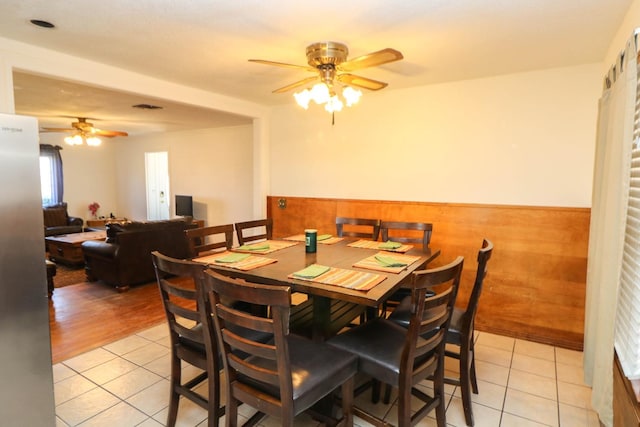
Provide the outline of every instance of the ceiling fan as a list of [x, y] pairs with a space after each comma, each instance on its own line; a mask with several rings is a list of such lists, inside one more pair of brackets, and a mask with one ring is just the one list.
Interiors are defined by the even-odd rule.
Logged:
[[[291, 64], [257, 59], [248, 59], [252, 62], [282, 67], [298, 69], [314, 73], [315, 75], [274, 90], [273, 93], [281, 93], [305, 86], [310, 86], [314, 83], [320, 83], [306, 94], [302, 92], [294, 95], [299, 104], [307, 109], [310, 99], [318, 103], [326, 103], [325, 109], [330, 112], [339, 111], [342, 107], [341, 101], [336, 97], [336, 86], [350, 87], [351, 91], [360, 93], [356, 97], [360, 96], [361, 92], [353, 89], [353, 87], [375, 91], [387, 87], [387, 83], [356, 75], [350, 73], [353, 71], [397, 61], [403, 59], [402, 53], [394, 49], [387, 48], [348, 60], [348, 47], [344, 44], [337, 42], [320, 42], [309, 45], [306, 49], [308, 66]], [[349, 90], [347, 94], [343, 93], [348, 105], [350, 105]], [[319, 94], [320, 98], [316, 99], [312, 96], [315, 89]], [[335, 100], [341, 104], [335, 104]], [[303, 98], [301, 103], [299, 97]]]
[[71, 128], [57, 128], [45, 127], [41, 129], [41, 132], [68, 132], [73, 134], [65, 138], [65, 142], [66, 142], [72, 145], [79, 145], [85, 142], [89, 145], [98, 145], [102, 142], [96, 137], [106, 137], [110, 138], [118, 136], [128, 136], [128, 133], [123, 131], [105, 130], [94, 127], [92, 123], [87, 122], [87, 118], [79, 117], [77, 122], [71, 122]]

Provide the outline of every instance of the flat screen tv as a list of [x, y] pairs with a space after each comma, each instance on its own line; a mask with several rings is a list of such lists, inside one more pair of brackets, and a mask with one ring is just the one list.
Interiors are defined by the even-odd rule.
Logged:
[[175, 214], [178, 216], [186, 216], [193, 217], [193, 203], [192, 196], [182, 195], [175, 195]]

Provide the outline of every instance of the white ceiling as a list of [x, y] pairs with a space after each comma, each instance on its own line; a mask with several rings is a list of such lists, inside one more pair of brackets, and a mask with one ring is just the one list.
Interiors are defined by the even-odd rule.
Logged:
[[[247, 59], [253, 58], [305, 65], [305, 46], [318, 41], [338, 41], [349, 45], [351, 59], [389, 46], [402, 52], [405, 60], [358, 71], [360, 75], [390, 83], [385, 90], [601, 61], [632, 0], [324, 0], [320, 2], [293, 0], [64, 0], [1, 0], [0, 5], [0, 36], [85, 58], [189, 86], [267, 105], [294, 102], [289, 94], [271, 94], [273, 90], [309, 76], [305, 71], [249, 63]], [[68, 82], [62, 85], [41, 77], [22, 74], [16, 77], [16, 112], [46, 117], [81, 115], [106, 119], [110, 127], [117, 126], [131, 133], [144, 131], [145, 116], [134, 116], [130, 103], [153, 103], [157, 100], [137, 100], [108, 91], [82, 87]], [[150, 127], [150, 131], [172, 130], [174, 126], [219, 126], [229, 119], [237, 122], [238, 116], [227, 117], [178, 105], [180, 114], [174, 112]], [[48, 20], [57, 26], [53, 29], [44, 29], [29, 24], [30, 19]], [[89, 90], [99, 105], [83, 105], [82, 90]], [[126, 110], [113, 111], [114, 102]], [[46, 125], [58, 126], [62, 123], [49, 120]]]

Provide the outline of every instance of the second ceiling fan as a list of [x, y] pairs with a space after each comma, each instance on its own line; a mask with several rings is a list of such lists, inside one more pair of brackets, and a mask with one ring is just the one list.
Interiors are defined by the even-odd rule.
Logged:
[[100, 145], [101, 142], [98, 137], [105, 137], [110, 138], [120, 136], [128, 136], [128, 132], [113, 130], [105, 130], [94, 127], [92, 123], [87, 122], [87, 118], [79, 117], [77, 122], [71, 122], [71, 128], [61, 128], [43, 127], [40, 132], [68, 132], [73, 134], [65, 138], [65, 141], [71, 145], [80, 145], [85, 142], [89, 145]]

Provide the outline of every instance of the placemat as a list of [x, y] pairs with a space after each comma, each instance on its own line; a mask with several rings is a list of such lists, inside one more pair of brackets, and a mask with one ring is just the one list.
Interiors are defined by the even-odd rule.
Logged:
[[414, 245], [408, 245], [404, 244], [397, 248], [393, 249], [386, 249], [379, 247], [384, 243], [382, 242], [367, 240], [359, 240], [348, 244], [348, 246], [358, 248], [373, 249], [377, 249], [384, 250], [389, 252], [393, 252], [404, 253], [412, 249]]
[[[337, 243], [343, 240], [345, 238], [333, 236], [326, 239], [321, 240], [317, 240], [318, 245], [319, 244], [329, 244], [329, 245]], [[303, 234], [297, 234], [299, 235], [295, 235], [284, 238], [284, 240], [296, 241], [297, 242], [305, 242], [305, 235]]]
[[239, 254], [227, 251], [222, 252], [202, 257], [194, 258], [193, 261], [200, 262], [209, 265], [214, 265], [223, 266], [240, 270], [246, 271], [276, 262], [278, 260], [269, 258], [251, 255], [249, 255], [245, 258], [235, 262], [216, 262], [217, 259], [230, 259], [235, 255]]
[[352, 270], [336, 268], [331, 267], [327, 272], [313, 278], [296, 277], [294, 272], [288, 276], [289, 278], [312, 282], [331, 285], [362, 291], [368, 291], [387, 278], [379, 274], [362, 272]]
[[298, 244], [298, 242], [287, 241], [281, 240], [268, 240], [254, 243], [250, 243], [243, 246], [255, 246], [259, 247], [264, 245], [269, 247], [268, 248], [252, 250], [248, 249], [244, 249], [240, 247], [232, 248], [232, 251], [236, 252], [262, 254], [267, 254]]
[[[379, 271], [395, 273], [399, 273], [405, 269], [409, 265], [420, 259], [420, 256], [415, 256], [400, 254], [395, 254], [391, 255], [385, 251], [381, 251], [356, 263], [352, 266], [356, 267]], [[380, 257], [383, 259], [388, 259], [390, 258], [406, 265], [403, 266], [393, 267], [386, 266], [381, 264], [376, 257]]]

